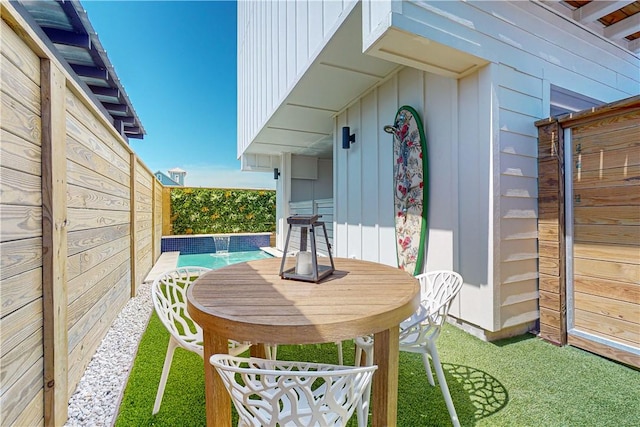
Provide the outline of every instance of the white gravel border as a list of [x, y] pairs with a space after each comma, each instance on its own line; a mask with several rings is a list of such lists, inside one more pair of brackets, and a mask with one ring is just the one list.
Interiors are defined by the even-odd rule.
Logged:
[[68, 419], [65, 426], [73, 427], [100, 426], [106, 427], [113, 426], [136, 354], [140, 340], [148, 324], [153, 308], [150, 296], [151, 283], [145, 283], [139, 286], [137, 295], [129, 300], [114, 321], [87, 367], [83, 376], [77, 386], [76, 390], [69, 400]]

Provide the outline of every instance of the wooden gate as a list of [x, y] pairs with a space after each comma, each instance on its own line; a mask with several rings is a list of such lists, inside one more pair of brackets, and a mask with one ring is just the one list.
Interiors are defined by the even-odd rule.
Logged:
[[[556, 159], [560, 168], [553, 171], [556, 175], [550, 181], [548, 161], [543, 154], [540, 160], [540, 177], [541, 195], [556, 194], [557, 232], [552, 232], [547, 217], [549, 200], [541, 196], [539, 231], [540, 245], [540, 285], [541, 336], [559, 344], [567, 343], [640, 368], [640, 97], [634, 97], [587, 112], [574, 114], [539, 122], [541, 149], [549, 145], [549, 135], [555, 135]], [[555, 254], [558, 277], [557, 293], [550, 295], [543, 284], [547, 280], [549, 261]], [[558, 251], [551, 254], [547, 240], [551, 234]], [[564, 193], [564, 219], [561, 210]], [[561, 171], [563, 162], [566, 176]]]

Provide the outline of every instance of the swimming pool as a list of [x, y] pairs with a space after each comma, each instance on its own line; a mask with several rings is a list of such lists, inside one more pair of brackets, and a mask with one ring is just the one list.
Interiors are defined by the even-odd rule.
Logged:
[[244, 251], [224, 253], [211, 253], [180, 255], [178, 258], [178, 263], [177, 267], [190, 266], [199, 266], [214, 269], [237, 263], [267, 258], [271, 258], [272, 256], [261, 250], [255, 250], [251, 251]]

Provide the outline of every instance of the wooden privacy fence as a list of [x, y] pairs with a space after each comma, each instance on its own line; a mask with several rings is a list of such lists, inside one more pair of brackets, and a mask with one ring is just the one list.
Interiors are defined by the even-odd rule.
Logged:
[[539, 277], [540, 337], [560, 345], [569, 344], [640, 368], [640, 95], [587, 111], [539, 121], [539, 208]]
[[162, 221], [162, 187], [61, 63], [7, 1], [1, 3], [1, 73], [0, 240], [0, 327], [2, 334], [0, 357], [0, 419], [3, 426], [62, 425], [66, 421], [68, 401], [97, 347], [115, 318], [143, 280], [160, 253]]

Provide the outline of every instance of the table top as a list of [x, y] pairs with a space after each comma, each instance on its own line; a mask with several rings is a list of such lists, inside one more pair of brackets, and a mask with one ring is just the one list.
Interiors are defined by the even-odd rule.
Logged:
[[[419, 284], [414, 277], [396, 268], [372, 262], [334, 257], [335, 271], [319, 283], [283, 279], [279, 277], [281, 258], [271, 258], [232, 265], [207, 272], [199, 277], [188, 291], [188, 310], [192, 318], [204, 328], [222, 337], [257, 343], [304, 344], [338, 341], [385, 330], [410, 316], [419, 306]], [[292, 267], [296, 259], [287, 260], [286, 268]]]

